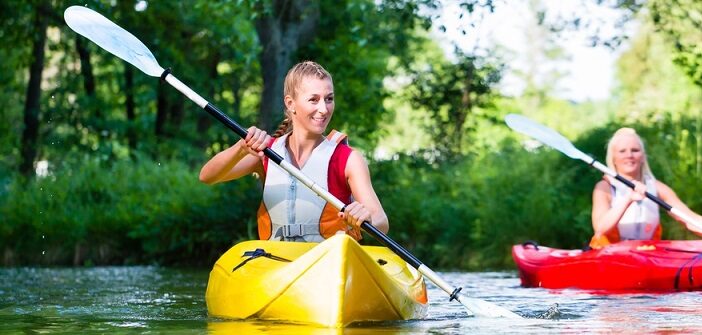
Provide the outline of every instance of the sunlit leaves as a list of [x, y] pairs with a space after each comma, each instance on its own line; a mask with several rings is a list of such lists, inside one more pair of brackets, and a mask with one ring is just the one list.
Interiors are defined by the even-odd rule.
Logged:
[[666, 0], [650, 0], [648, 6], [650, 11], [650, 15], [657, 29], [666, 34], [675, 50], [674, 59], [692, 79], [696, 84], [702, 87], [702, 44], [702, 32], [699, 27], [702, 27], [702, 2], [691, 0], [672, 1]]
[[496, 94], [493, 90], [493, 86], [501, 79], [502, 68], [500, 64], [494, 65], [474, 56], [461, 53], [457, 51], [459, 59], [456, 63], [441, 61], [425, 64], [411, 72], [412, 84], [408, 86], [409, 100], [413, 107], [421, 110], [431, 115], [431, 122], [427, 130], [432, 136], [437, 150], [449, 156], [464, 153], [468, 146], [466, 140], [474, 130], [475, 111], [480, 108], [490, 107]]

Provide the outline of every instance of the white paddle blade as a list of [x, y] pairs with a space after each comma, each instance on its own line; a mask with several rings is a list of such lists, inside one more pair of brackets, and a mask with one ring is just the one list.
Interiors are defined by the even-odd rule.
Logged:
[[523, 317], [511, 311], [506, 309], [499, 306], [483, 300], [472, 298], [468, 298], [464, 296], [460, 296], [458, 299], [464, 307], [465, 307], [476, 316], [481, 317], [499, 318], [522, 319]]
[[573, 144], [559, 133], [528, 118], [524, 116], [516, 114], [508, 114], [505, 118], [506, 124], [512, 129], [520, 133], [533, 138], [557, 150], [574, 159], [579, 159], [589, 162], [593, 159], [573, 146]]
[[64, 18], [68, 26], [77, 33], [87, 38], [102, 48], [136, 67], [148, 75], [158, 77], [164, 72], [149, 49], [139, 40], [129, 32], [114, 23], [100, 14], [88, 8], [80, 6], [71, 6], [64, 11]]

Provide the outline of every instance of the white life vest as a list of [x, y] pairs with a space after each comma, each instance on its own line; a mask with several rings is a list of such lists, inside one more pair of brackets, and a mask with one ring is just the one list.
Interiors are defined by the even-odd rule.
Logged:
[[[659, 205], [645, 197], [642, 201], [633, 201], [622, 216], [617, 226], [619, 234], [620, 240], [646, 240], [653, 239], [655, 233], [658, 229], [660, 222]], [[617, 180], [613, 178], [608, 178], [611, 186], [612, 203], [612, 207], [621, 202], [626, 200], [629, 195], [633, 190]], [[651, 177], [646, 177], [644, 183], [646, 187], [646, 191], [657, 197], [656, 180]]]
[[[340, 227], [332, 229], [341, 230], [346, 227], [337, 216], [338, 210], [276, 164], [268, 164], [265, 178], [262, 203], [259, 209], [259, 235], [264, 239], [286, 241], [320, 242], [326, 239], [320, 231], [320, 226], [323, 226], [322, 231], [329, 229], [325, 227]], [[316, 147], [300, 170], [322, 188], [329, 190], [328, 183], [328, 173], [329, 163], [337, 146], [346, 136], [342, 133], [334, 131]], [[271, 148], [285, 160], [290, 162], [290, 155], [286, 146], [288, 133], [275, 141]], [[261, 231], [270, 232], [262, 235]]]

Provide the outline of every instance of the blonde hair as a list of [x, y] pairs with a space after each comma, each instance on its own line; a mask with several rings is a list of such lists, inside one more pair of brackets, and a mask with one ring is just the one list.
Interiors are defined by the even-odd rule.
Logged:
[[[332, 77], [330, 73], [319, 64], [312, 61], [305, 61], [295, 64], [288, 72], [284, 81], [284, 96], [290, 96], [295, 98], [298, 90], [303, 80], [309, 77], [313, 77], [319, 79], [328, 79], [332, 82]], [[291, 131], [292, 131], [292, 119], [290, 115], [293, 112], [289, 110], [284, 105], [284, 119], [278, 127], [274, 134], [274, 137], [279, 137]]]
[[617, 130], [607, 144], [606, 161], [607, 166], [612, 170], [617, 171], [614, 162], [614, 144], [620, 139], [624, 136], [635, 136], [639, 143], [643, 154], [643, 161], [640, 168], [640, 173], [641, 177], [644, 181], [649, 178], [654, 178], [653, 174], [648, 163], [647, 156], [644, 144], [641, 138], [633, 128], [624, 127]]

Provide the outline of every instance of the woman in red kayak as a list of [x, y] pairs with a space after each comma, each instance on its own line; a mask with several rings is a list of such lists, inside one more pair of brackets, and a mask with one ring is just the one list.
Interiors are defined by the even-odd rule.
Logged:
[[[592, 222], [594, 231], [594, 235], [590, 243], [591, 248], [600, 248], [608, 244], [623, 240], [637, 240], [660, 239], [662, 231], [659, 220], [659, 209], [657, 204], [646, 197], [645, 192], [649, 192], [675, 208], [680, 210], [702, 223], [702, 217], [692, 211], [683, 203], [669, 186], [655, 179], [648, 164], [643, 142], [633, 128], [620, 128], [608, 142], [606, 160], [607, 166], [636, 185], [634, 191], [617, 180], [607, 176], [597, 183], [593, 192]], [[697, 234], [702, 236], [702, 231], [692, 225], [685, 226]], [[672, 216], [684, 224], [678, 217]]]
[[[201, 168], [200, 180], [208, 185], [240, 178], [251, 173], [260, 176], [264, 184], [263, 199], [258, 211], [258, 223], [259, 239], [318, 242], [343, 231], [360, 240], [360, 224], [366, 220], [386, 234], [389, 228], [387, 217], [372, 186], [368, 166], [361, 154], [348, 146], [345, 135], [334, 131], [325, 136], [326, 129], [334, 112], [335, 103], [332, 77], [322, 66], [314, 62], [307, 61], [296, 64], [287, 74], [284, 83], [284, 120], [272, 137], [263, 130], [250, 126], [247, 136], [231, 147], [217, 154]], [[266, 147], [270, 147], [287, 161], [291, 163], [314, 181], [346, 204], [343, 213], [337, 210], [277, 165], [269, 163], [263, 152]]]

